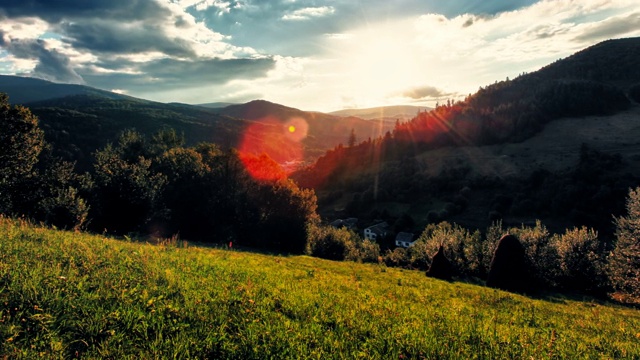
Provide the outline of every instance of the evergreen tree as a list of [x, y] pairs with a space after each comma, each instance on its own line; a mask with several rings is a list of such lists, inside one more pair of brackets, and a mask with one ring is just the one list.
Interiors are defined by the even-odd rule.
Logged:
[[355, 134], [355, 130], [352, 127], [348, 140], [348, 145], [349, 147], [353, 147], [356, 145], [357, 139]]
[[617, 230], [616, 234], [617, 238], [616, 246], [609, 258], [610, 274], [611, 283], [615, 291], [619, 293], [624, 299], [629, 301], [640, 302], [640, 187], [630, 191], [627, 203], [627, 216], [620, 217], [615, 219]]

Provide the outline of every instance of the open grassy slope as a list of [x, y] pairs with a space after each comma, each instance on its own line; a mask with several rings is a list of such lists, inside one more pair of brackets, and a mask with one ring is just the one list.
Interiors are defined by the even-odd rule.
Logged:
[[0, 357], [19, 358], [242, 358], [304, 358], [321, 359], [344, 358], [466, 358], [536, 358], [640, 358], [640, 310], [562, 298], [538, 300], [463, 283], [448, 283], [426, 278], [423, 272], [405, 271], [374, 265], [332, 262], [306, 257], [282, 257], [206, 248], [184, 247], [178, 242], [166, 245], [152, 245], [34, 227], [24, 222], [0, 218]]

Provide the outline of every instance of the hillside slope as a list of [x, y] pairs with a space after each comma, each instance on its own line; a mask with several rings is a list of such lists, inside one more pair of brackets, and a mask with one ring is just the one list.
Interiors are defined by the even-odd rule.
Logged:
[[519, 223], [542, 219], [555, 230], [576, 226], [591, 226], [607, 237], [612, 235], [611, 215], [622, 215], [627, 188], [638, 185], [638, 104], [629, 98], [629, 89], [640, 82], [638, 63], [640, 56], [640, 38], [605, 41], [531, 73], [484, 87], [463, 101], [438, 107], [430, 112], [423, 112], [407, 123], [401, 124], [388, 136], [360, 144], [350, 149], [334, 149], [318, 159], [317, 163], [293, 175], [304, 186], [313, 187], [319, 195], [319, 210], [326, 218], [358, 217], [365, 223], [383, 219], [391, 223], [406, 215], [413, 219], [416, 230], [430, 222], [455, 221], [466, 227], [484, 229], [495, 220]]
[[639, 357], [640, 314], [638, 310], [554, 296], [547, 300], [530, 298], [463, 283], [449, 283], [425, 277], [423, 272], [400, 270], [377, 265], [333, 262], [306, 257], [283, 257], [187, 246], [179, 241], [152, 245], [34, 227], [24, 222], [0, 218], [0, 281], [1, 287], [0, 355], [12, 358], [209, 358], [213, 359], [316, 358], [331, 359], [354, 358], [484, 358], [499, 359], [532, 358], [633, 358]]
[[[321, 155], [327, 150], [339, 144], [346, 144], [352, 129], [359, 140], [378, 137], [393, 129], [395, 122], [379, 121], [368, 121], [358, 117], [350, 116], [345, 117], [317, 112], [309, 112], [262, 100], [255, 100], [247, 103], [232, 105], [215, 110], [220, 114], [237, 118], [265, 122], [271, 121], [281, 124], [288, 124], [292, 121], [301, 121], [307, 129], [306, 137], [302, 141], [305, 146], [305, 150], [312, 159]], [[272, 138], [278, 135], [273, 133]]]

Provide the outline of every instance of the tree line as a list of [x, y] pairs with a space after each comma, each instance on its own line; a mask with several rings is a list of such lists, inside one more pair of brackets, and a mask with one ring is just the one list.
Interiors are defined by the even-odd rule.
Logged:
[[[117, 235], [137, 234], [164, 237], [177, 235], [182, 238], [205, 242], [222, 242], [301, 254], [306, 246], [307, 224], [318, 219], [314, 191], [299, 188], [293, 181], [286, 179], [276, 163], [265, 155], [239, 154], [235, 149], [223, 149], [215, 144], [203, 143], [190, 147], [185, 146], [184, 138], [171, 129], [163, 130], [148, 138], [133, 130], [124, 131], [115, 143], [111, 143], [94, 153], [93, 170], [81, 174], [74, 172], [74, 164], [54, 157], [36, 117], [24, 106], [10, 106], [7, 95], [0, 95], [1, 126], [0, 143], [0, 212], [12, 216], [25, 216], [60, 228], [81, 229]], [[248, 172], [249, 165], [253, 174], [262, 173], [259, 179]]]

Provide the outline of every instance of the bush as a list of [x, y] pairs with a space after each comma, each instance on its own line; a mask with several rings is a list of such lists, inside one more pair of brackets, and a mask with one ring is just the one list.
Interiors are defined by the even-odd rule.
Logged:
[[[429, 254], [435, 254], [441, 246], [443, 246], [445, 255], [450, 261], [455, 272], [464, 276], [478, 276], [481, 271], [481, 260], [478, 256], [479, 251], [478, 248], [481, 247], [482, 241], [479, 230], [471, 233], [466, 229], [458, 225], [452, 225], [447, 222], [443, 222], [436, 225], [432, 224], [428, 225], [409, 252], [420, 251], [426, 256]], [[428, 259], [429, 265], [432, 259]]]
[[526, 257], [527, 268], [532, 272], [534, 281], [536, 286], [553, 287], [557, 286], [557, 280], [559, 277], [559, 268], [558, 255], [556, 249], [551, 243], [551, 236], [545, 226], [537, 219], [535, 227], [527, 227], [523, 225], [519, 228], [513, 228], [509, 229], [509, 233], [517, 237], [524, 248]]
[[397, 247], [393, 251], [389, 250], [385, 253], [383, 260], [387, 266], [400, 267], [407, 267], [410, 263], [409, 259], [407, 256], [407, 252], [405, 248]]
[[623, 301], [640, 303], [640, 186], [634, 190], [630, 190], [627, 202], [627, 216], [615, 218], [616, 228], [616, 242], [615, 247], [609, 258], [609, 276], [611, 284], [616, 294], [614, 294], [618, 299]]
[[552, 244], [557, 253], [560, 270], [560, 277], [559, 281], [565, 288], [582, 291], [593, 292], [603, 287], [606, 283], [605, 272], [606, 250], [604, 244], [599, 240], [598, 235], [593, 229], [589, 229], [584, 227], [571, 230], [567, 230], [565, 234], [561, 236], [554, 236]]
[[380, 255], [380, 246], [376, 243], [367, 239], [363, 241], [359, 241], [355, 244], [357, 245], [358, 259], [363, 262], [373, 263], [377, 263], [381, 260]]
[[357, 252], [355, 246], [354, 233], [344, 228], [339, 229], [329, 226], [308, 225], [308, 240], [305, 254], [331, 260], [355, 260]]

